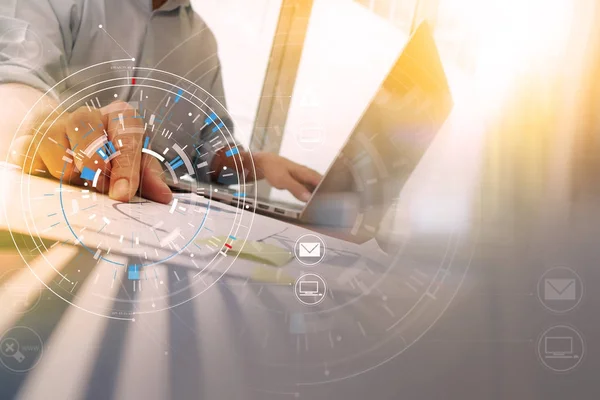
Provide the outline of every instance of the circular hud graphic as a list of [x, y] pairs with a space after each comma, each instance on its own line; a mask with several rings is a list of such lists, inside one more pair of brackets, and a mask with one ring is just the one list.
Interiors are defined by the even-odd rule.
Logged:
[[[23, 253], [39, 246], [58, 277], [47, 286], [64, 299], [91, 312], [115, 318], [132, 319], [138, 314], [181, 305], [198, 318], [200, 306], [211, 317], [192, 327], [199, 336], [207, 333], [201, 329], [218, 323], [218, 338], [201, 337], [224, 357], [235, 358], [229, 365], [244, 369], [248, 383], [265, 398], [309, 398], [314, 387], [342, 381], [379, 368], [415, 344], [444, 313], [461, 286], [473, 256], [473, 228], [414, 233], [393, 221], [402, 211], [398, 194], [438, 129], [446, 105], [429, 102], [439, 88], [436, 82], [414, 82], [410, 76], [394, 75], [383, 86], [321, 185], [353, 193], [357, 213], [343, 220], [349, 237], [376, 237], [384, 252], [375, 245], [358, 246], [323, 235], [303, 243], [302, 235], [290, 227], [258, 240], [265, 250], [289, 255], [292, 260], [283, 267], [261, 266], [251, 268], [237, 260], [230, 248], [248, 237], [254, 218], [251, 203], [257, 198], [253, 186], [246, 183], [246, 172], [254, 170], [250, 160], [239, 160], [228, 127], [226, 110], [209, 94], [184, 79], [164, 72], [133, 67], [123, 61], [94, 67], [80, 77], [61, 106], [68, 112], [79, 107], [102, 108], [109, 104], [104, 99], [130, 89], [130, 103], [136, 111], [132, 116], [111, 115], [116, 123], [133, 117], [143, 122], [144, 147], [141, 151], [160, 162], [168, 178], [191, 187], [191, 193], [178, 193], [169, 205], [158, 205], [139, 198], [129, 203], [113, 202], [93, 193], [100, 179], [97, 168], [80, 171], [88, 186], [72, 186], [60, 179], [45, 188], [36, 187], [35, 179], [25, 172], [20, 176], [19, 215], [27, 224], [10, 226], [29, 235], [31, 243], [20, 248]], [[208, 173], [204, 152], [213, 153], [223, 147], [237, 162], [235, 170], [223, 172], [222, 178], [238, 181], [238, 192], [231, 197], [232, 207], [210, 200], [216, 189], [195, 183]], [[97, 143], [65, 153], [65, 164], [91, 156], [100, 164], [112, 161], [119, 150], [118, 140], [101, 136]], [[80, 250], [67, 266], [58, 267], [51, 256], [52, 250], [75, 245]], [[101, 80], [107, 68], [123, 68], [120, 79]], [[214, 137], [195, 143], [194, 135], [208, 127]], [[203, 296], [201, 306], [188, 301], [203, 293], [216, 282], [222, 283]], [[299, 262], [298, 240], [306, 245], [303, 251], [308, 263]], [[90, 271], [79, 271], [84, 259], [96, 265]], [[65, 237], [69, 240], [41, 241], [41, 237]], [[335, 196], [325, 199], [331, 204], [340, 204]], [[80, 126], [86, 133], [96, 127]], [[309, 273], [312, 279], [301, 279]]]
[[[305, 241], [303, 234], [292, 237], [285, 232], [270, 237], [263, 241], [297, 255], [294, 263], [263, 283], [236, 287], [235, 295], [246, 309], [255, 308], [243, 321], [231, 321], [232, 333], [240, 344], [239, 363], [249, 360], [264, 367], [252, 369], [251, 382], [270, 382], [262, 398], [311, 398], [320, 385], [336, 384], [380, 368], [418, 342], [443, 314], [459, 290], [471, 262], [478, 221], [472, 216], [471, 225], [410, 232], [410, 220], [401, 218], [407, 207], [400, 200], [400, 192], [445, 119], [451, 102], [445, 82], [429, 79], [435, 73], [415, 77], [414, 71], [423, 67], [411, 63], [410, 68], [396, 68], [386, 80], [349, 139], [335, 159], [321, 186], [329, 189], [323, 197], [310, 200], [320, 209], [315, 213], [325, 220], [333, 216], [342, 222], [345, 237], [350, 239], [377, 238], [377, 245], [372, 242], [356, 246], [322, 235], [323, 244], [316, 237]], [[303, 257], [313, 261], [308, 265], [300, 259], [298, 242], [304, 242]], [[422, 172], [418, 178], [425, 181], [436, 177]], [[391, 367], [385, 370], [394, 379]], [[290, 287], [294, 288], [294, 296], [290, 296]], [[339, 210], [353, 209], [354, 213]]]
[[[241, 157], [229, 128], [231, 120], [224, 107], [204, 90], [183, 78], [158, 70], [134, 67], [132, 60], [102, 63], [68, 77], [70, 89], [62, 97], [58, 110], [38, 124], [36, 136], [25, 156], [34, 159], [43, 145], [59, 147], [63, 154], [60, 169], [56, 171], [23, 170], [19, 178], [19, 192], [15, 194], [14, 209], [7, 209], [7, 218], [13, 232], [28, 235], [29, 242], [15, 241], [23, 255], [37, 248], [45, 260], [46, 271], [34, 270], [35, 276], [57, 274], [57, 278], [46, 284], [50, 290], [65, 300], [90, 312], [114, 318], [133, 319], [134, 315], [173, 307], [196, 297], [217, 281], [237, 258], [228, 253], [235, 241], [246, 239], [252, 224], [253, 212], [247, 202], [255, 197], [254, 188], [246, 184], [246, 178], [253, 169], [251, 157]], [[175, 193], [170, 204], [158, 204], [137, 196], [129, 203], [118, 202], [96, 193], [103, 180], [110, 178], [110, 171], [131, 157], [139, 157], [143, 160], [153, 159], [161, 165], [166, 181], [183, 190]], [[112, 129], [107, 129], [104, 124], [92, 125], [87, 119], [77, 122], [69, 149], [49, 134], [64, 115], [79, 109], [97, 111]], [[211, 198], [218, 189], [209, 184], [215, 173], [219, 180], [237, 184], [238, 191], [231, 196], [230, 206], [216, 204]], [[211, 157], [220, 151], [233, 160], [235, 167], [211, 172]], [[142, 144], [138, 154], [121, 154], [133, 136]], [[52, 253], [73, 245], [79, 250], [75, 256], [52, 257]], [[113, 102], [128, 92], [128, 104]], [[40, 174], [53, 175], [57, 180], [39, 179]], [[65, 174], [75, 164], [77, 174]]]

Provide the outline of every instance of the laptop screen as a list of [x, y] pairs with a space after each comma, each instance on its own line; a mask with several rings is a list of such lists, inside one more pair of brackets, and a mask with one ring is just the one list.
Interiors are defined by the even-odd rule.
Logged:
[[356, 223], [356, 215], [343, 216], [331, 211], [331, 193], [355, 193], [353, 204], [363, 223], [376, 225], [384, 213], [398, 196], [401, 189], [419, 162], [451, 110], [453, 104], [446, 78], [429, 25], [423, 22], [413, 34], [392, 68], [375, 95], [313, 197], [311, 210], [307, 210], [307, 218], [321, 221], [332, 220], [334, 224], [324, 223], [339, 226], [340, 219], [351, 219], [345, 223], [350, 227]]

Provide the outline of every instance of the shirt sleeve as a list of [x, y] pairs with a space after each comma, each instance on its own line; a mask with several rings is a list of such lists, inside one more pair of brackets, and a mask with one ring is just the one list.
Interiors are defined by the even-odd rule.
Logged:
[[[240, 146], [234, 136], [234, 124], [228, 112], [223, 82], [222, 70], [218, 53], [218, 45], [212, 32], [199, 16], [195, 14], [195, 28], [201, 31], [202, 53], [197, 55], [200, 68], [195, 69], [192, 74], [194, 83], [207, 91], [212, 96], [206, 100], [207, 108], [204, 112], [208, 117], [197, 121], [195, 128], [199, 139], [195, 147], [201, 146], [194, 156], [197, 165], [206, 165], [203, 169], [209, 173], [218, 163], [213, 162], [216, 156]], [[229, 178], [223, 177], [222, 171], [216, 171], [211, 174], [200, 174], [200, 176], [206, 176], [213, 180], [226, 185], [238, 183]], [[207, 122], [212, 116], [212, 122]], [[239, 147], [239, 152], [243, 149]]]
[[[68, 70], [68, 49], [72, 48], [73, 38], [71, 32], [71, 13], [73, 7], [69, 6], [69, 1], [55, 2], [51, 0], [3, 0], [0, 9], [0, 83], [20, 83], [28, 85], [41, 91], [46, 92], [67, 76]], [[56, 92], [51, 93], [55, 98], [62, 89], [58, 86]]]

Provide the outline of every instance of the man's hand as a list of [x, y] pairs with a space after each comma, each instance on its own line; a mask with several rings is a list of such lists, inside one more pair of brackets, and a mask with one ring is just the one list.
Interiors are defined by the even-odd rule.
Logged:
[[265, 179], [277, 189], [284, 189], [289, 191], [299, 200], [306, 202], [310, 199], [311, 193], [321, 180], [322, 176], [317, 172], [307, 167], [300, 165], [278, 155], [266, 152], [253, 154], [256, 171], [255, 179]]
[[[162, 168], [156, 159], [141, 152], [144, 133], [142, 118], [136, 118], [136, 110], [124, 102], [116, 102], [99, 110], [89, 110], [83, 107], [69, 114], [65, 113], [59, 118], [47, 118], [51, 122], [41, 125], [34, 125], [38, 131], [19, 137], [12, 146], [13, 162], [23, 166], [25, 172], [34, 173], [45, 170], [53, 176], [69, 183], [80, 185], [85, 181], [79, 176], [85, 167], [95, 171], [100, 169], [101, 173], [96, 183], [96, 189], [103, 193], [108, 192], [111, 198], [121, 201], [129, 201], [139, 191], [143, 197], [166, 204], [172, 200], [171, 190], [162, 180]], [[116, 149], [115, 156], [107, 162], [95, 151], [109, 140]], [[68, 163], [62, 159], [66, 156], [73, 159], [73, 163]], [[67, 150], [75, 152], [75, 157], [68, 155]], [[29, 148], [29, 154], [35, 154], [34, 158], [26, 157]]]

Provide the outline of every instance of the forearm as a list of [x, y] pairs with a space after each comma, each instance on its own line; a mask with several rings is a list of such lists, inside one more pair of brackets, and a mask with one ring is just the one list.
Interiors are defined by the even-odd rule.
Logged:
[[22, 135], [30, 132], [36, 122], [41, 116], [46, 115], [56, 109], [58, 102], [54, 99], [45, 95], [40, 91], [27, 85], [14, 83], [8, 83], [6, 84], [0, 84], [0, 119], [2, 123], [0, 126], [0, 160], [5, 161], [12, 140], [15, 134]]

